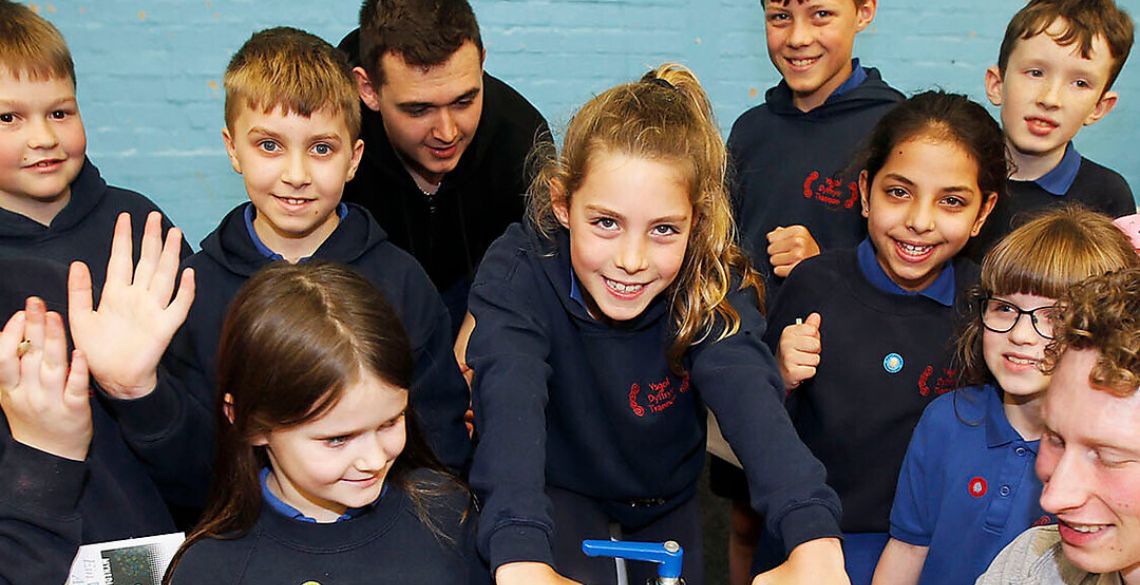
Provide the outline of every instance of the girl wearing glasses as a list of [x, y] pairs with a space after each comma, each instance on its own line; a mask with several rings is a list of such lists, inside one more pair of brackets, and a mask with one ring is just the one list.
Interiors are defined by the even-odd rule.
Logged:
[[1052, 340], [1057, 298], [1070, 286], [1088, 277], [1140, 264], [1123, 233], [1105, 216], [1078, 208], [1062, 208], [1041, 215], [1008, 235], [985, 258], [972, 316], [958, 342], [957, 355], [963, 387], [932, 402], [916, 427], [900, 474], [890, 520], [890, 539], [876, 570], [874, 583], [909, 584], [972, 583], [1003, 547], [1031, 525], [1055, 522], [1038, 505], [1041, 487], [1033, 469], [1042, 428], [1040, 403], [1050, 378], [1039, 369], [1046, 345]]

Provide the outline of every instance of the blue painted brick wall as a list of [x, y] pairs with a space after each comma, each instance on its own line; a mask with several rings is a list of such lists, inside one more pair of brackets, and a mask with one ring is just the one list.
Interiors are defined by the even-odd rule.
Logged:
[[[74, 54], [79, 82], [79, 97], [89, 137], [89, 152], [110, 182], [146, 193], [159, 203], [196, 244], [244, 194], [240, 178], [231, 171], [221, 143], [222, 109], [221, 75], [230, 56], [253, 31], [278, 24], [304, 28], [334, 43], [354, 25], [359, 4], [356, 0], [276, 0], [272, 2], [245, 0], [39, 0], [28, 3], [63, 30]], [[557, 129], [585, 99], [613, 84], [632, 79], [659, 61], [677, 60], [692, 66], [708, 88], [724, 131], [741, 112], [762, 100], [764, 90], [779, 79], [766, 56], [760, 0], [472, 0], [488, 49], [487, 69], [525, 93]], [[907, 93], [936, 86], [982, 98], [982, 79], [985, 68], [995, 61], [1004, 26], [1023, 0], [881, 0], [876, 22], [860, 36], [855, 49], [865, 64], [879, 67], [888, 81]], [[1121, 172], [1140, 193], [1140, 150], [1130, 143], [1140, 123], [1140, 49], [1117, 82], [1121, 102], [1108, 118], [1078, 135], [1078, 146], [1086, 155]], [[1140, 15], [1140, 0], [1117, 0], [1135, 15]]]

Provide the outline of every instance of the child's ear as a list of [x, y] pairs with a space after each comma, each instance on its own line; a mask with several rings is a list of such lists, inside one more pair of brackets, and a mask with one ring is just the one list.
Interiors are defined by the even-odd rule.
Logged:
[[873, 20], [877, 11], [877, 0], [866, 0], [858, 7], [857, 14], [856, 28], [857, 32], [863, 31]]
[[998, 194], [995, 192], [991, 192], [986, 197], [980, 209], [971, 231], [971, 237], [977, 236], [982, 228], [985, 222], [993, 210], [998, 200]]
[[351, 181], [354, 177], [357, 170], [362, 159], [362, 155], [364, 151], [364, 141], [358, 138], [353, 145], [353, 150], [351, 164], [346, 177], [345, 182]]
[[551, 179], [549, 182], [549, 189], [553, 211], [560, 224], [569, 229], [570, 225], [568, 202], [568, 198], [566, 197], [565, 190], [557, 179]]
[[370, 80], [368, 74], [363, 68], [358, 66], [352, 70], [356, 84], [358, 94], [362, 102], [371, 110], [376, 111], [380, 111], [380, 104], [379, 93]]
[[1002, 97], [1003, 83], [1002, 75], [998, 66], [994, 65], [986, 69], [984, 82], [986, 95], [992, 105], [997, 106], [1001, 106], [1003, 101]]
[[1092, 125], [1101, 119], [1113, 110], [1118, 100], [1118, 93], [1107, 90], [1102, 96], [1092, 111], [1083, 123], [1086, 126]]
[[222, 131], [222, 135], [226, 150], [231, 163], [232, 168], [239, 174], [242, 174], [239, 160], [236, 153], [236, 148], [228, 127], [223, 127]]
[[869, 217], [869, 193], [868, 174], [866, 170], [862, 170], [859, 175], [858, 184], [860, 196], [861, 210], [862, 215], [865, 219]]

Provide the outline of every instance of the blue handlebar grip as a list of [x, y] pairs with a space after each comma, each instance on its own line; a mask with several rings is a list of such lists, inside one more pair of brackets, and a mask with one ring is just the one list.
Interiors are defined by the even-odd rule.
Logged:
[[658, 571], [658, 577], [664, 579], [676, 579], [681, 576], [683, 557], [683, 550], [681, 546], [673, 541], [662, 543], [634, 542], [603, 540], [584, 540], [582, 544], [583, 553], [591, 557], [603, 556], [608, 557], [618, 557], [631, 560], [655, 562], [659, 564]]

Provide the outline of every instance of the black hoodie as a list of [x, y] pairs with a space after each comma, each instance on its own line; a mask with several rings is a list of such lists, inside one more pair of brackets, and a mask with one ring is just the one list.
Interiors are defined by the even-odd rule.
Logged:
[[906, 97], [885, 83], [875, 68], [865, 68], [867, 77], [860, 85], [830, 99], [810, 112], [802, 112], [794, 105], [792, 92], [784, 81], [766, 92], [766, 103], [752, 108], [740, 116], [734, 124], [728, 142], [729, 153], [735, 170], [733, 185], [734, 212], [740, 231], [740, 242], [768, 282], [768, 299], [773, 299], [782, 280], [772, 276], [766, 235], [778, 226], [805, 225], [823, 250], [854, 247], [865, 237], [865, 222], [861, 216], [856, 171], [847, 172], [852, 160], [879, 119]]
[[[430, 197], [423, 194], [388, 140], [381, 115], [361, 103], [365, 152], [354, 179], [345, 186], [344, 199], [366, 207], [389, 236], [391, 242], [410, 253], [417, 259], [442, 295], [457, 329], [466, 310], [467, 292], [484, 252], [509, 224], [520, 220], [525, 210], [525, 194], [530, 184], [526, 161], [537, 140], [550, 140], [550, 131], [544, 118], [524, 97], [502, 81], [484, 73], [483, 108], [479, 124], [456, 168], [447, 174], [435, 195]], [[359, 66], [359, 30], [348, 33], [338, 47], [348, 55], [353, 66]]]
[[[185, 324], [175, 336], [163, 361], [173, 380], [145, 398], [132, 401], [113, 401], [118, 417], [130, 416], [132, 435], [148, 436], [149, 462], [159, 467], [158, 477], [171, 478], [180, 473], [192, 505], [203, 505], [210, 474], [213, 438], [212, 428], [216, 415], [216, 355], [226, 309], [240, 288], [256, 271], [274, 262], [255, 247], [244, 222], [245, 202], [227, 214], [215, 231], [202, 240], [202, 249], [183, 264], [195, 270], [196, 297]], [[340, 262], [357, 270], [381, 291], [400, 317], [413, 348], [417, 368], [409, 399], [434, 452], [451, 470], [465, 471], [471, 448], [463, 418], [470, 397], [453, 354], [448, 315], [434, 288], [414, 259], [388, 241], [384, 232], [364, 209], [349, 203], [348, 212], [311, 258]]]

